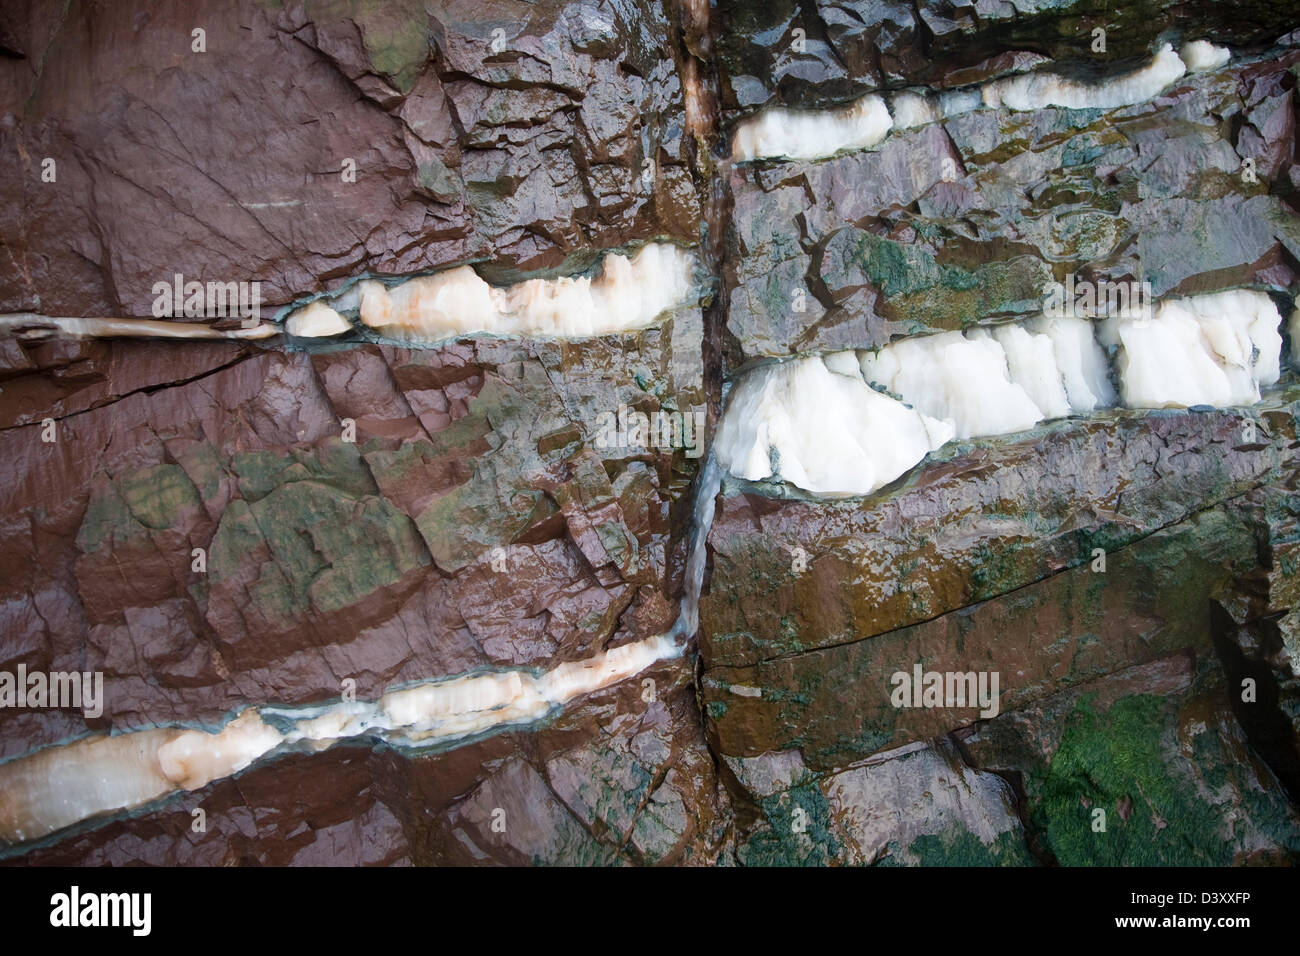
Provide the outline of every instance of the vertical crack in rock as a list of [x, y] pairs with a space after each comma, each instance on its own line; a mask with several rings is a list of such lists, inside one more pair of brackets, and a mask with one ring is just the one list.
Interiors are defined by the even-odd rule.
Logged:
[[[1280, 863], [1300, 855], [1295, 482], [1297, 427], [1296, 33], [1279, 39], [1272, 0], [966, 6], [914, 0], [540, 2], [481, 9], [469, 3], [247, 7], [207, 23], [205, 59], [168, 46], [186, 22], [161, 11], [141, 30], [131, 3], [68, 11], [40, 0], [0, 28], [0, 59], [12, 98], [0, 145], [14, 167], [0, 240], [0, 460], [6, 461], [0, 704], [35, 672], [59, 686], [98, 675], [107, 709], [21, 705], [0, 735], [0, 845], [22, 862], [1082, 865]], [[929, 701], [919, 687], [944, 676], [994, 699]], [[897, 677], [916, 679], [915, 701], [896, 701]], [[1077, 822], [1109, 815], [1105, 840]], [[236, 49], [241, 69], [213, 69]]]
[[[1287, 790], [1293, 802], [1300, 805], [1300, 736], [1294, 716], [1295, 700], [1294, 678], [1279, 679], [1278, 669], [1270, 665], [1268, 657], [1275, 655], [1280, 648], [1252, 646], [1256, 639], [1244, 628], [1239, 627], [1224, 608], [1216, 602], [1212, 605], [1212, 631], [1215, 648], [1227, 679], [1228, 696], [1233, 712], [1254, 748], [1268, 764]], [[1264, 640], [1268, 640], [1268, 625], [1263, 623]], [[1253, 658], [1247, 655], [1248, 650], [1260, 655]]]

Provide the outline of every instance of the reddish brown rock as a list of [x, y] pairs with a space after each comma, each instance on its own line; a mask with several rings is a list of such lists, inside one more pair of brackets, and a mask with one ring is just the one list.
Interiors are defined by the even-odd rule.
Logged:
[[[262, 302], [276, 307], [362, 273], [405, 274], [465, 260], [488, 260], [504, 272], [574, 266], [590, 252], [662, 235], [692, 242], [698, 236], [699, 204], [688, 166], [695, 144], [684, 134], [684, 96], [678, 77], [675, 18], [656, 0], [604, 7], [502, 2], [451, 3], [431, 12], [420, 2], [266, 5], [252, 2], [78, 7], [71, 15], [59, 3], [31, 2], [6, 11], [1, 21], [21, 56], [0, 56], [0, 156], [11, 171], [0, 194], [0, 312], [34, 311], [52, 315], [150, 315], [154, 284], [179, 274], [202, 281], [261, 281]], [[42, 181], [44, 159], [55, 160], [56, 181]], [[205, 52], [194, 52], [193, 30], [203, 29]]]

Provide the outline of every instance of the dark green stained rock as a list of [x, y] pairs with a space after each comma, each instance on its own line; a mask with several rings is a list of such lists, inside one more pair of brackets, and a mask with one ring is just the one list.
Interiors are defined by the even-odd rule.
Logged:
[[1270, 768], [1250, 746], [1228, 707], [1228, 690], [1212, 656], [1180, 656], [1125, 670], [1015, 714], [1009, 714], [976, 729], [963, 745], [979, 765], [1020, 772], [1035, 842], [1060, 865], [1144, 866], [1149, 865], [1219, 866], [1294, 862], [1300, 850], [1300, 820]]
[[102, 493], [92, 498], [78, 533], [77, 545], [84, 554], [127, 544], [131, 539], [147, 536], [150, 531], [164, 531], [183, 523], [184, 514], [199, 509], [200, 501], [196, 488], [183, 469], [176, 465], [161, 464], [129, 475], [105, 487]]
[[825, 866], [840, 861], [845, 850], [831, 830], [830, 806], [821, 790], [811, 781], [761, 799], [759, 805], [766, 825], [753, 832], [737, 851], [737, 861], [746, 866]]
[[258, 501], [284, 485], [304, 481], [314, 481], [337, 489], [346, 495], [359, 496], [376, 493], [377, 488], [355, 444], [338, 440], [310, 448], [291, 449], [286, 452], [274, 451], [251, 452], [234, 456], [228, 469], [237, 477], [237, 485], [242, 497], [249, 501]]
[[880, 760], [819, 772], [805, 766], [796, 750], [779, 751], [752, 758], [726, 758], [741, 792], [742, 815], [735, 858], [743, 865], [882, 865], [1010, 866], [1033, 865], [1009, 786], [1000, 777], [971, 768], [950, 744], [940, 742], [883, 755]]
[[392, 584], [409, 571], [428, 563], [428, 556], [408, 518], [381, 498], [350, 498], [314, 481], [292, 482], [253, 502], [233, 502], [219, 527], [211, 552], [210, 581], [218, 589], [231, 569], [240, 565], [250, 552], [267, 551], [268, 559], [254, 588], [255, 605], [261, 614], [285, 625], [312, 609], [327, 613], [351, 605], [375, 589]]

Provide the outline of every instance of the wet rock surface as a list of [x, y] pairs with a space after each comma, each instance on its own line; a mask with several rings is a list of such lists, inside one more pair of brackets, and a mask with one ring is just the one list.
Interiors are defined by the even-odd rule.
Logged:
[[[407, 274], [465, 260], [490, 260], [506, 271], [552, 269], [586, 253], [660, 235], [695, 241], [700, 217], [672, 17], [660, 3], [451, 3], [248, 3], [90, 6], [71, 10], [54, 3], [18, 4], [3, 16], [21, 56], [0, 63], [5, 114], [0, 146], [7, 167], [25, 173], [5, 178], [0, 236], [9, 263], [0, 282], [0, 311], [37, 311], [52, 315], [149, 315], [154, 281], [176, 273], [202, 281], [262, 281], [263, 302], [280, 306], [359, 273]], [[39, 178], [44, 157], [54, 157], [57, 189]], [[204, 29], [204, 53], [193, 53], [194, 29]]]
[[[419, 754], [349, 745], [314, 755], [291, 755], [177, 798], [147, 814], [119, 820], [32, 851], [24, 860], [39, 865], [155, 863], [171, 865], [632, 865], [697, 863], [715, 858], [726, 840], [727, 796], [719, 787], [696, 717], [690, 674], [680, 661], [646, 672], [657, 684], [656, 702], [646, 705], [640, 680], [600, 693], [541, 731], [499, 735], [446, 752]], [[214, 823], [203, 834], [192, 831], [193, 810], [201, 807]]]
[[1103, 572], [1088, 563], [1022, 586], [1008, 581], [999, 596], [907, 627], [861, 638], [871, 627], [865, 623], [835, 646], [806, 651], [793, 633], [787, 646], [766, 648], [775, 656], [749, 666], [713, 665], [707, 652], [703, 687], [722, 751], [747, 755], [769, 749], [777, 742], [798, 743], [808, 763], [825, 766], [948, 731], [991, 715], [971, 695], [964, 706], [901, 708], [894, 704], [895, 674], [903, 673], [911, 685], [914, 662], [933, 670], [1000, 674], [999, 707], [1015, 709], [1055, 690], [1106, 674], [1114, 659], [1142, 662], [1194, 643], [1204, 651], [1212, 650], [1210, 605], [1239, 571], [1254, 562], [1252, 527], [1217, 508], [1110, 552]]
[[[211, 723], [245, 701], [300, 703], [338, 695], [341, 679], [352, 677], [358, 696], [373, 698], [391, 683], [494, 666], [539, 666], [661, 631], [672, 623], [681, 543], [672, 531], [695, 464], [684, 451], [599, 446], [587, 423], [622, 404], [649, 411], [699, 395], [699, 366], [673, 369], [668, 346], [674, 326], [699, 322], [698, 312], [680, 314], [635, 340], [554, 346], [482, 341], [433, 352], [374, 347], [319, 354], [265, 352], [159, 393], [142, 393], [57, 421], [59, 441], [42, 443], [39, 423], [0, 434], [14, 470], [6, 491], [9, 628], [29, 634], [6, 658], [35, 670], [102, 669], [117, 727], [181, 720]], [[5, 740], [7, 755], [68, 736], [70, 727], [56, 719], [46, 735], [34, 728]], [[194, 572], [193, 548], [205, 548], [205, 571]], [[353, 441], [344, 441], [344, 418], [354, 422]]]
[[[878, 347], [898, 336], [953, 329], [1040, 313], [1044, 284], [1075, 274], [1096, 280], [1149, 281], [1154, 297], [1249, 284], [1280, 290], [1292, 287], [1299, 237], [1291, 173], [1294, 150], [1293, 67], [1300, 55], [1291, 50], [1272, 60], [1184, 77], [1153, 102], [1110, 110], [979, 110], [914, 129], [896, 129], [878, 148], [824, 160], [736, 166], [728, 180], [735, 209], [728, 244], [729, 331], [734, 360], [852, 347]], [[1247, 158], [1263, 175], [1242, 176]]]
[[773, 498], [735, 483], [722, 500], [711, 532], [713, 571], [700, 614], [705, 624], [700, 643], [707, 659], [726, 665], [743, 665], [879, 634], [900, 624], [921, 623], [1034, 583], [1066, 569], [1092, 565], [1095, 548], [1109, 552], [1272, 480], [1287, 480], [1295, 470], [1296, 427], [1294, 390], [1259, 408], [1273, 433], [1267, 445], [1260, 430], [1253, 445], [1244, 445], [1237, 412], [1115, 414], [1107, 421], [1060, 421], [1013, 440], [999, 438], [950, 447], [946, 460], [932, 460], [877, 496], [833, 502]]
[[1095, 0], [1062, 0], [982, 3], [969, 0], [884, 0], [818, 0], [812, 3], [728, 0], [718, 5], [721, 33], [718, 58], [721, 76], [720, 101], [727, 110], [754, 109], [774, 99], [805, 107], [823, 106], [871, 90], [909, 86], [960, 86], [1041, 59], [1088, 61], [1095, 28], [1107, 30], [1107, 58], [1121, 62], [1146, 55], [1151, 40], [1173, 29], [1191, 39], [1206, 38], [1237, 47], [1266, 47], [1288, 30], [1281, 5], [1267, 1], [1239, 3], [1230, 18], [1211, 0], [1187, 3], [1162, 0], [1111, 5]]
[[[1276, 3], [810, 3], [324, 3], [77, 6], [33, 1], [0, 14], [0, 154], [17, 173], [0, 183], [0, 312], [149, 317], [157, 280], [259, 281], [266, 314], [366, 276], [405, 277], [469, 263], [490, 283], [590, 274], [603, 254], [659, 239], [691, 248], [701, 261], [698, 297], [638, 331], [568, 341], [472, 336], [434, 345], [359, 332], [345, 341], [177, 342], [23, 336], [0, 339], [0, 670], [102, 672], [104, 711], [21, 707], [0, 717], [0, 764], [79, 737], [163, 726], [212, 730], [246, 707], [374, 700], [395, 686], [468, 674], [548, 671], [673, 629], [691, 589], [687, 554], [711, 490], [703, 454], [729, 389], [754, 363], [1037, 315], [1046, 283], [1067, 278], [1147, 280], [1157, 297], [1247, 287], [1269, 292], [1288, 317], [1297, 292], [1296, 43]], [[526, 723], [420, 748], [361, 734], [329, 748], [297, 743], [206, 785], [2, 850], [5, 865], [1225, 865], [1294, 863], [1300, 855], [1300, 390], [1293, 367], [1254, 407], [1098, 411], [996, 438], [950, 442], [874, 495], [818, 499], [783, 484], [723, 481], [707, 536], [698, 630], [675, 656]], [[888, 134], [880, 145], [819, 160], [727, 160], [734, 123], [764, 106], [834, 107], [866, 92], [961, 90], [1051, 61], [1076, 75], [1108, 77], [1149, 57], [1156, 42], [1205, 38], [1232, 48], [1227, 66], [1187, 74], [1147, 101], [1108, 110], [976, 109]], [[935, 672], [998, 676], [991, 700], [895, 702]], [[626, 431], [633, 417], [671, 414], [699, 427], [662, 446]], [[1104, 56], [1089, 50], [1094, 27], [1108, 31]]]
[[[1293, 860], [1297, 847], [1296, 812], [1270, 766], [1253, 751], [1231, 712], [1217, 661], [1189, 653], [1120, 672], [978, 727], [961, 744], [981, 769], [1012, 768], [1021, 786], [1035, 846], [1041, 855], [1061, 865], [1275, 865]], [[1105, 831], [1095, 830], [1092, 821], [1105, 821]]]
[[835, 773], [818, 773], [808, 769], [794, 750], [726, 761], [737, 779], [742, 807], [748, 807], [756, 820], [736, 847], [736, 860], [744, 865], [924, 865], [987, 866], [1032, 864], [1010, 786], [998, 775], [979, 771], [964, 763], [952, 744], [947, 741], [888, 754], [880, 762], [851, 764]]

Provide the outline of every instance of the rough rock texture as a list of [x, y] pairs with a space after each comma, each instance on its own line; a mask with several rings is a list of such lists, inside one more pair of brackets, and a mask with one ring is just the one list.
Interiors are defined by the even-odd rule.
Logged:
[[[912, 486], [837, 505], [765, 498], [754, 492], [724, 495], [712, 533], [714, 570], [701, 613], [702, 690], [711, 743], [727, 762], [759, 822], [737, 846], [788, 860], [843, 862], [912, 858], [842, 838], [827, 821], [838, 816], [822, 795], [851, 768], [897, 765], [899, 751], [951, 733], [963, 746], [950, 772], [968, 776], [990, 769], [1015, 783], [1016, 797], [982, 797], [981, 828], [960, 820], [936, 828], [934, 843], [910, 851], [919, 862], [1016, 863], [1026, 851], [1038, 862], [1078, 865], [1281, 863], [1295, 858], [1300, 840], [1294, 797], [1297, 774], [1295, 674], [1279, 632], [1294, 606], [1295, 565], [1286, 562], [1294, 518], [1297, 443], [1294, 392], [1276, 422], [1274, 456], [1263, 446], [1216, 449], [1212, 434], [1176, 436], [1162, 429], [1173, 419], [1146, 416], [1118, 440], [1125, 452], [1067, 464], [1029, 443], [999, 443], [925, 467]], [[917, 665], [925, 671], [999, 674], [999, 714], [988, 721], [979, 704], [900, 708], [892, 697], [895, 673], [910, 681]], [[1103, 459], [1132, 479], [1106, 492], [1091, 484]], [[1236, 456], [1263, 453], [1261, 471], [1231, 477]], [[955, 510], [931, 525], [922, 494], [949, 502]], [[1071, 424], [1071, 456], [1091, 453], [1089, 431]], [[1017, 807], [1015, 824], [989, 830], [1003, 798]], [[801, 805], [821, 827], [796, 831], [788, 814]], [[873, 821], [883, 803], [868, 792], [853, 811]], [[1115, 813], [1109, 830], [1093, 831], [1093, 806]], [[1189, 455], [1209, 468], [1166, 469], [1167, 462]], [[961, 506], [966, 483], [984, 493], [969, 509]], [[1257, 688], [1245, 702], [1241, 678], [1249, 676]], [[907, 830], [893, 840], [901, 848], [917, 835]]]
[[[1290, 314], [1300, 283], [1295, 125], [1300, 54], [1286, 3], [1059, 0], [703, 4], [673, 0], [114, 3], [23, 1], [0, 12], [0, 198], [0, 312], [148, 316], [157, 280], [259, 281], [268, 312], [370, 275], [403, 277], [470, 263], [491, 283], [583, 272], [604, 252], [659, 238], [690, 246], [713, 284], [644, 331], [565, 342], [470, 336], [432, 349], [381, 341], [241, 343], [0, 339], [0, 669], [102, 671], [106, 711], [21, 708], [0, 719], [0, 762], [83, 735], [164, 725], [212, 728], [245, 706], [367, 699], [410, 681], [501, 669], [545, 669], [672, 628], [682, 607], [701, 460], [683, 451], [602, 442], [602, 415], [717, 410], [752, 362], [1024, 317], [1041, 310], [1045, 283], [1067, 277], [1149, 280], [1155, 296], [1261, 288]], [[682, 655], [574, 702], [548, 719], [425, 750], [356, 739], [320, 752], [276, 754], [227, 779], [3, 851], [5, 864], [1097, 865], [1293, 863], [1300, 859], [1300, 391], [1295, 367], [1252, 408], [1097, 412], [995, 439], [950, 443], [874, 495], [825, 501], [777, 484], [724, 481], [708, 538], [699, 628]], [[1228, 65], [1183, 77], [1151, 101], [1111, 110], [973, 110], [822, 161], [730, 163], [734, 122], [766, 105], [837, 106], [866, 91], [953, 91], [1044, 64], [1096, 79], [1136, 66], [1160, 40], [1226, 43]], [[893, 676], [922, 671], [999, 674], [996, 716], [974, 706], [895, 707]], [[1094, 27], [1107, 29], [1106, 53], [1091, 52]]]
[[[686, 308], [637, 336], [548, 345], [479, 339], [432, 351], [376, 346], [305, 354], [195, 346], [187, 380], [163, 386], [118, 376], [118, 368], [144, 369], [158, 345], [102, 343], [59, 357], [48, 343], [24, 350], [33, 369], [4, 383], [17, 396], [53, 376], [47, 370], [81, 366], [53, 443], [43, 443], [39, 420], [0, 431], [10, 464], [4, 502], [6, 634], [3, 670], [102, 670], [109, 707], [99, 721], [64, 711], [21, 710], [4, 723], [5, 758], [90, 730], [176, 723], [218, 724], [229, 711], [254, 703], [305, 703], [338, 697], [347, 678], [359, 698], [376, 698], [388, 685], [491, 667], [546, 667], [665, 630], [676, 617], [684, 501], [694, 463], [684, 451], [603, 446], [591, 424], [621, 405], [647, 412], [700, 405], [703, 385], [698, 353], [682, 345], [700, 339], [700, 312]], [[645, 701], [640, 679], [587, 702], [513, 751], [490, 742], [440, 757], [295, 758], [185, 796], [161, 813], [94, 830], [47, 859], [188, 862], [686, 861], [716, 845], [722, 834], [711, 760], [704, 749], [689, 667], [679, 661], [645, 675], [659, 686]], [[561, 840], [548, 826], [510, 828], [510, 849], [484, 842], [478, 827], [496, 805], [527, 813], [544, 804], [570, 834]], [[461, 768], [462, 783], [444, 793], [441, 837], [406, 780], [444, 782], [446, 761]], [[209, 835], [176, 845], [166, 834], [187, 833], [194, 805], [209, 813]], [[264, 845], [247, 842], [265, 826], [284, 837]], [[282, 773], [302, 777], [286, 807]], [[191, 554], [206, 548], [206, 572], [195, 573]], [[355, 441], [344, 441], [344, 419], [355, 422]]]
[[1293, 862], [1297, 848], [1297, 813], [1271, 768], [1252, 749], [1230, 709], [1218, 662], [1189, 652], [1125, 670], [992, 721], [963, 735], [962, 746], [977, 767], [1004, 773], [1010, 770], [1021, 787], [1036, 849], [1046, 860], [1064, 865], [1257, 865]]
[[757, 820], [736, 848], [736, 860], [744, 865], [932, 865], [975, 866], [1032, 864], [1012, 789], [1000, 776], [970, 768], [947, 741], [884, 755], [887, 759], [850, 765], [837, 773], [818, 773], [807, 768], [794, 750], [748, 758], [727, 758], [741, 794], [737, 807], [752, 813]]
[[[149, 315], [153, 284], [177, 273], [196, 280], [262, 281], [263, 303], [280, 305], [361, 273], [406, 274], [464, 260], [488, 259], [504, 271], [551, 269], [596, 250], [661, 235], [696, 241], [700, 208], [687, 163], [691, 152], [672, 18], [660, 2], [367, 2], [135, 4], [33, 2], [8, 5], [0, 20], [11, 56], [0, 57], [0, 154], [11, 171], [0, 188], [0, 310], [79, 315]], [[41, 181], [42, 159], [55, 159], [56, 182]], [[205, 29], [205, 53], [193, 52], [195, 28]]]
[[[869, 636], [900, 625], [924, 622], [1090, 562], [1095, 548], [1115, 550], [1263, 483], [1295, 474], [1298, 396], [1292, 388], [1256, 410], [1191, 413], [1118, 413], [1085, 422], [1064, 420], [1018, 436], [954, 445], [877, 496], [830, 502], [773, 499], [760, 492], [724, 495], [711, 531], [713, 569], [709, 590], [701, 605], [702, 647], [710, 660], [736, 666]], [[1266, 423], [1246, 445], [1242, 425], [1258, 414]]]
[[1140, 0], [1120, 5], [1096, 0], [911, 0], [722, 0], [716, 8], [721, 25], [718, 53], [721, 104], [726, 110], [755, 108], [775, 99], [797, 106], [822, 106], [871, 90], [904, 86], [958, 87], [1048, 57], [1057, 60], [1090, 60], [1095, 28], [1107, 30], [1106, 62], [1121, 62], [1147, 54], [1151, 40], [1167, 31], [1237, 47], [1265, 47], [1295, 25], [1288, 20], [1286, 5], [1275, 0], [1252, 0], [1234, 5], [1231, 17], [1213, 0]]
[[[540, 732], [499, 735], [447, 752], [421, 755], [344, 745], [321, 754], [288, 756], [171, 800], [152, 812], [110, 823], [29, 853], [24, 860], [39, 865], [154, 863], [170, 865], [394, 865], [554, 864], [567, 865], [687, 864], [715, 858], [725, 841], [726, 795], [718, 790], [712, 762], [699, 729], [689, 672], [679, 660], [646, 672], [657, 684], [654, 703], [644, 701], [640, 680], [599, 693]], [[204, 809], [206, 830], [195, 830], [193, 810]], [[504, 811], [504, 832], [493, 830], [494, 811]]]
[[[820, 502], [783, 485], [725, 483], [709, 539], [712, 570], [701, 606], [701, 693], [710, 743], [723, 756], [739, 809], [738, 859], [818, 862], [1036, 862], [1044, 865], [1293, 862], [1300, 844], [1294, 800], [1300, 778], [1295, 630], [1296, 391], [1286, 384], [1253, 410], [1111, 413], [1050, 423], [1018, 436], [950, 445], [891, 486], [869, 497]], [[980, 110], [891, 134], [877, 147], [820, 160], [736, 164], [727, 175], [724, 366], [741, 376], [752, 359], [883, 345], [899, 337], [1036, 315], [1049, 280], [1147, 280], [1155, 297], [1248, 285], [1272, 291], [1288, 310], [1297, 286], [1294, 51], [1269, 47], [1284, 33], [1268, 4], [1246, 5], [1231, 26], [1195, 9], [1164, 37], [1228, 42], [1237, 56], [1227, 68], [1186, 76], [1152, 101], [1114, 110]], [[726, 112], [775, 102], [816, 107], [881, 87], [962, 88], [1048, 58], [1088, 62], [1093, 77], [1115, 72], [1174, 23], [1172, 5], [1134, 4], [1108, 17], [1089, 5], [824, 4], [723, 6], [721, 102]], [[940, 752], [957, 780], [999, 774], [1008, 791], [968, 784], [965, 812], [929, 831], [937, 843], [905, 849], [918, 833], [881, 824], [936, 816], [910, 802], [915, 779], [902, 767]], [[979, 706], [896, 707], [891, 677], [925, 671], [1000, 674], [999, 715], [989, 721]], [[887, 797], [837, 782], [902, 775]], [[849, 837], [832, 793], [857, 792]], [[1099, 24], [1109, 31], [1108, 55], [1089, 55], [1087, 36]], [[1096, 807], [1110, 812], [1109, 828], [1094, 829]], [[942, 783], [922, 791], [941, 804]]]
[[[762, 645], [767, 657], [747, 666], [728, 665], [706, 652], [705, 693], [722, 752], [749, 755], [782, 744], [799, 744], [808, 762], [823, 766], [954, 729], [978, 718], [979, 706], [899, 709], [890, 700], [890, 676], [901, 671], [911, 677], [912, 664], [919, 661], [927, 669], [1000, 672], [1000, 707], [1014, 709], [1047, 693], [1105, 674], [1115, 659], [1141, 661], [1175, 650], [1194, 638], [1210, 649], [1210, 601], [1255, 560], [1251, 526], [1216, 508], [1109, 553], [1104, 571], [1094, 571], [1090, 563], [1060, 571], [1033, 583], [999, 582], [997, 597], [900, 629], [872, 635], [869, 620], [851, 620], [845, 642], [821, 649], [807, 649], [799, 639], [798, 623], [785, 616], [787, 633]], [[715, 577], [714, 594], [726, 586]], [[833, 591], [829, 581], [813, 585]]]
[[[1148, 281], [1155, 297], [1249, 284], [1279, 291], [1292, 287], [1300, 242], [1292, 164], [1295, 151], [1294, 68], [1300, 53], [1288, 52], [1275, 59], [1185, 77], [1152, 102], [1106, 111], [1051, 108], [1025, 113], [985, 109], [914, 129], [895, 130], [879, 148], [819, 161], [735, 166], [729, 180], [734, 210], [728, 244], [729, 334], [733, 359], [886, 344], [895, 336], [954, 329], [1041, 312], [1044, 284], [1074, 273], [1081, 278]], [[1254, 183], [1240, 172], [1247, 157], [1255, 164]]]
[[[597, 446], [589, 423], [622, 404], [648, 411], [700, 398], [699, 362], [672, 363], [671, 337], [699, 328], [699, 312], [685, 311], [637, 337], [560, 346], [478, 341], [429, 352], [377, 347], [319, 354], [258, 352], [161, 391], [143, 392], [57, 420], [58, 441], [45, 444], [39, 423], [0, 432], [11, 471], [4, 492], [7, 631], [27, 636], [4, 655], [33, 669], [103, 669], [117, 727], [176, 720], [212, 722], [239, 704], [262, 701], [303, 702], [338, 695], [342, 678], [353, 677], [358, 697], [374, 697], [391, 683], [491, 666], [531, 666], [586, 656], [608, 643], [649, 636], [672, 624], [680, 543], [671, 529], [693, 465], [683, 452]], [[77, 731], [58, 720], [4, 739], [6, 756]], [[206, 548], [206, 572], [193, 571], [192, 548]], [[344, 441], [343, 419], [355, 421], [355, 442]], [[32, 711], [14, 721], [48, 722]]]

